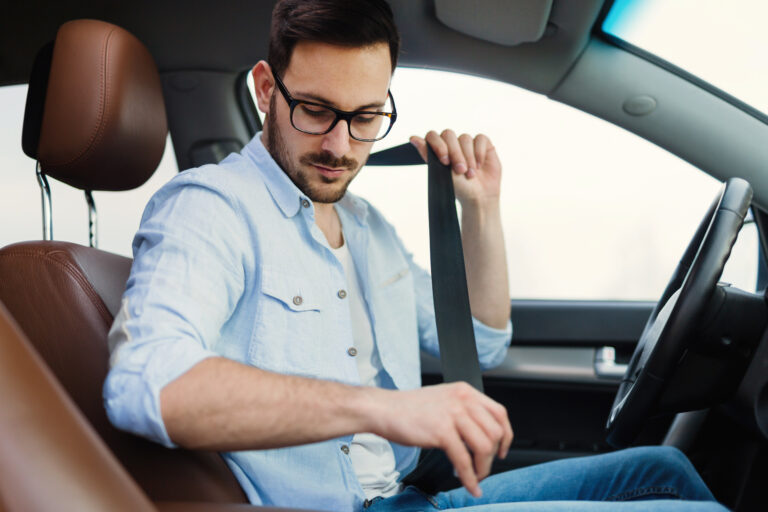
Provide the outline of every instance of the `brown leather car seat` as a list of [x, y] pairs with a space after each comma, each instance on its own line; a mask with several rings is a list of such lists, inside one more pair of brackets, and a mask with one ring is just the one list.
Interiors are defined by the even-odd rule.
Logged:
[[25, 512], [57, 510], [142, 512], [156, 510], [147, 498], [116, 460], [79, 413], [40, 358], [29, 345], [0, 302], [0, 385], [4, 397], [0, 413], [0, 510], [11, 512]]
[[181, 502], [160, 502], [151, 504], [147, 497], [126, 472], [78, 409], [0, 303], [0, 387], [3, 391], [3, 403], [0, 409], [0, 512], [47, 512], [53, 510], [88, 512], [152, 512], [291, 512], [291, 510], [227, 503]]
[[[102, 386], [108, 371], [107, 335], [127, 280], [131, 259], [66, 242], [22, 242], [0, 249], [0, 299], [86, 418], [131, 475], [152, 500], [246, 503], [246, 497], [224, 460], [216, 453], [169, 449], [115, 429], [107, 419], [102, 400]], [[52, 49], [37, 62], [29, 88], [24, 133], [24, 151], [38, 160], [42, 173], [83, 190], [125, 190], [141, 186], [157, 168], [168, 135], [160, 77], [150, 53], [133, 35], [115, 25], [93, 20], [74, 20], [61, 26]], [[48, 484], [44, 480], [39, 482], [41, 488]]]

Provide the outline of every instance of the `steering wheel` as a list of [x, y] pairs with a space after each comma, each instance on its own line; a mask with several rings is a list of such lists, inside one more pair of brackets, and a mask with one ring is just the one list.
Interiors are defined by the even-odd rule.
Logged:
[[608, 443], [617, 448], [629, 445], [638, 435], [646, 419], [651, 416], [667, 383], [692, 340], [691, 335], [714, 291], [744, 220], [752, 199], [752, 189], [748, 182], [739, 178], [732, 178], [724, 185], [696, 231], [662, 296], [649, 317], [618, 390], [606, 426]]

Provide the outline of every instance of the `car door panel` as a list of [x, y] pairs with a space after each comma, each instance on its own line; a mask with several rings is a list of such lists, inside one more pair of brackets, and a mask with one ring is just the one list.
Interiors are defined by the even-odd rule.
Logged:
[[[516, 300], [512, 302], [513, 339], [505, 359], [498, 367], [484, 372], [485, 392], [507, 408], [516, 436], [507, 459], [495, 463], [494, 472], [561, 458], [593, 454], [611, 450], [604, 440], [604, 425], [620, 379], [616, 372], [611, 376], [599, 376], [601, 359], [607, 346], [615, 350], [615, 365], [626, 364], [654, 306], [653, 302]], [[422, 353], [423, 384], [433, 384], [441, 381], [439, 360]]]

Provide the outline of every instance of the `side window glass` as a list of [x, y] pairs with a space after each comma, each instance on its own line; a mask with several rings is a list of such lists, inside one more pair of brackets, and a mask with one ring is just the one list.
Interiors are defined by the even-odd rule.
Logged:
[[[14, 242], [42, 239], [42, 220], [40, 191], [35, 176], [35, 162], [26, 156], [21, 149], [21, 137], [27, 86], [23, 85], [0, 87], [0, 111], [4, 113], [0, 118], [0, 178], [2, 182], [0, 206], [0, 247]], [[153, 193], [178, 172], [170, 137], [166, 141], [166, 149], [158, 169], [147, 183], [135, 190], [122, 192], [94, 192], [99, 224], [99, 249], [131, 257], [131, 243], [139, 224], [144, 207]], [[84, 245], [88, 244], [87, 208], [83, 192], [49, 178], [52, 195], [53, 229], [54, 239], [74, 242]]]
[[[501, 204], [512, 298], [533, 299], [657, 300], [696, 228], [722, 184], [695, 167], [647, 141], [612, 124], [526, 90], [482, 78], [430, 70], [398, 68], [390, 86], [398, 106], [398, 120], [389, 136], [374, 147], [374, 151], [405, 143], [412, 134], [423, 136], [429, 129], [488, 134], [495, 145], [503, 165]], [[364, 169], [349, 189], [366, 198], [391, 221], [418, 263], [429, 268], [426, 167], [372, 168]], [[753, 224], [746, 225], [722, 279], [747, 290], [755, 290], [757, 267], [757, 235]]]

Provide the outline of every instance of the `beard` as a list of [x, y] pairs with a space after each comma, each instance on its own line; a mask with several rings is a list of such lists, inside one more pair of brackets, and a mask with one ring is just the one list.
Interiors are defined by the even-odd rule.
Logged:
[[[276, 120], [277, 118], [275, 102], [275, 94], [270, 99], [268, 115], [265, 132], [266, 136], [266, 146], [271, 156], [301, 192], [314, 202], [321, 203], [335, 203], [343, 198], [349, 185], [359, 171], [362, 166], [356, 159], [343, 156], [338, 158], [326, 151], [321, 152], [305, 153], [296, 160], [291, 156]], [[313, 164], [328, 168], [338, 169], [343, 168], [349, 171], [345, 177], [331, 178], [305, 169]], [[310, 176], [316, 176], [320, 184], [313, 184], [310, 180]]]

